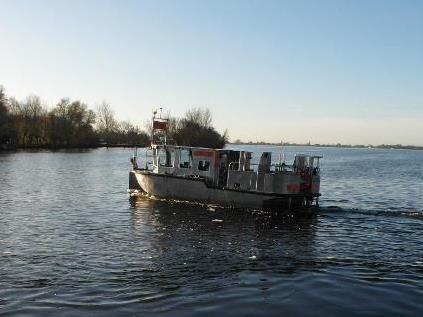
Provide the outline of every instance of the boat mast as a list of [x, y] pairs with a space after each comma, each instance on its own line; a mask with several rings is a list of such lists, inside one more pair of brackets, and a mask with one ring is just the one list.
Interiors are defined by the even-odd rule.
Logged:
[[158, 117], [156, 117], [158, 111], [156, 110], [153, 111], [152, 126], [151, 145], [153, 146], [155, 143], [155, 136], [157, 131], [160, 132], [164, 133], [164, 145], [168, 144], [167, 143], [167, 139], [168, 119], [162, 118], [162, 112], [163, 108], [161, 106], [160, 108], [160, 112]]

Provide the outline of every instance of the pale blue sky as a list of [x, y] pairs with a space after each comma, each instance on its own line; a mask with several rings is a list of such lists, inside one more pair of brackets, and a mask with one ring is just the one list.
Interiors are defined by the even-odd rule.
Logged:
[[84, 100], [92, 109], [103, 100], [110, 102], [118, 117], [142, 125], [150, 116], [152, 107], [162, 105], [174, 115], [181, 115], [190, 107], [209, 107], [214, 115], [214, 124], [221, 132], [227, 127], [231, 139], [328, 143], [363, 143], [367, 144], [398, 143], [423, 145], [423, 1], [138, 1], [0, 1], [0, 82], [9, 94], [20, 99], [31, 93], [41, 96], [46, 105], [51, 107], [62, 97]]

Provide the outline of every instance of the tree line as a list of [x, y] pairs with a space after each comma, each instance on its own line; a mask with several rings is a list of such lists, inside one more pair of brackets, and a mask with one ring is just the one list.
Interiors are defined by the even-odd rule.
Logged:
[[[50, 110], [43, 106], [40, 97], [32, 95], [21, 101], [6, 96], [4, 88], [0, 85], [0, 149], [42, 147], [55, 149], [62, 148], [76, 148], [106, 146], [148, 146], [150, 142], [150, 134], [128, 121], [118, 121], [110, 105], [104, 102], [99, 105], [96, 111], [90, 110], [86, 104], [78, 100], [73, 101], [67, 98], [63, 98]], [[183, 118], [169, 117], [168, 137], [176, 144], [183, 145], [213, 147], [223, 147], [228, 141], [227, 133], [219, 134], [211, 125], [211, 112], [207, 109], [194, 108], [188, 111]]]
[[149, 142], [149, 136], [138, 127], [128, 122], [120, 122], [115, 119], [113, 111], [107, 103], [102, 103], [98, 108], [97, 112], [90, 110], [86, 104], [78, 100], [73, 101], [67, 98], [63, 98], [50, 110], [43, 106], [40, 97], [31, 95], [21, 102], [12, 97], [7, 98], [3, 87], [0, 87], [0, 143], [4, 147], [35, 147], [58, 148], [93, 147], [105, 144], [114, 145], [118, 144], [146, 146]]

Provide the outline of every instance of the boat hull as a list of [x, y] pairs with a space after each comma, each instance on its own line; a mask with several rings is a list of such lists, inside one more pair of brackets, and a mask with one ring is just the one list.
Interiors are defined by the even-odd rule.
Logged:
[[229, 189], [216, 188], [208, 186], [204, 179], [198, 178], [192, 178], [170, 175], [156, 174], [149, 171], [141, 170], [132, 170], [129, 176], [129, 188], [141, 190], [149, 196], [153, 196], [159, 198], [198, 202], [218, 205], [226, 207], [234, 207], [271, 210], [288, 210], [296, 208], [301, 208], [310, 206], [314, 198], [319, 196], [319, 194], [308, 195], [300, 194], [276, 194]]

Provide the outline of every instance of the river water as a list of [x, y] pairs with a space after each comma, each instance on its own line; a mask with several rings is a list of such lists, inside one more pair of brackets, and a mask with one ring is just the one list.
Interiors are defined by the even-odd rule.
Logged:
[[[324, 156], [322, 161], [321, 208], [311, 217], [280, 216], [172, 202], [131, 199], [127, 192], [130, 149], [101, 149], [84, 151], [52, 152], [45, 151], [8, 153], [0, 153], [0, 316], [316, 316], [421, 316], [423, 312], [423, 151], [285, 147], [286, 159], [291, 161], [295, 152], [319, 154]], [[264, 150], [280, 153], [279, 147], [248, 147], [257, 152]]]

